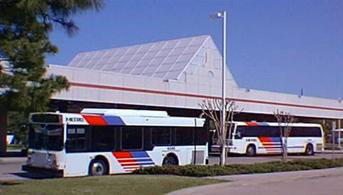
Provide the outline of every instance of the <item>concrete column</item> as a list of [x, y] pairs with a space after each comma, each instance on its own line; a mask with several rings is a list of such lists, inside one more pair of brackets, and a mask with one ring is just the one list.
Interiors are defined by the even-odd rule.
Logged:
[[7, 138], [6, 140], [7, 132], [7, 113], [0, 113], [0, 155], [6, 153], [7, 143]]
[[[338, 147], [341, 148], [341, 132], [338, 132]], [[341, 123], [341, 119], [338, 119], [337, 123], [337, 127], [338, 129], [342, 128]]]
[[338, 118], [337, 127], [338, 128], [342, 128], [342, 127], [341, 124], [342, 126], [341, 121], [343, 120], [339, 119]]

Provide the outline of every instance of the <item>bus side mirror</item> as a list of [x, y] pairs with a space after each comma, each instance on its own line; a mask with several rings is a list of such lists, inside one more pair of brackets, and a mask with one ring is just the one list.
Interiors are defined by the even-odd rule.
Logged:
[[241, 139], [242, 138], [241, 133], [242, 132], [238, 132], [234, 135], [235, 139]]

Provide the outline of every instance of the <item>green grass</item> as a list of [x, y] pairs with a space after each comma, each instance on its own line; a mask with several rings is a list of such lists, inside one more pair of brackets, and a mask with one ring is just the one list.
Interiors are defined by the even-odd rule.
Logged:
[[86, 194], [92, 195], [109, 194], [121, 194], [125, 195], [134, 194], [146, 195], [163, 194], [180, 189], [194, 186], [218, 183], [223, 181], [210, 179], [173, 176], [169, 176], [161, 175], [157, 176], [139, 175], [112, 175], [114, 176], [93, 177], [71, 178], [56, 179], [34, 180], [7, 182], [0, 182], [0, 194], [5, 195], [30, 194], [34, 195], [45, 194], [53, 195]]

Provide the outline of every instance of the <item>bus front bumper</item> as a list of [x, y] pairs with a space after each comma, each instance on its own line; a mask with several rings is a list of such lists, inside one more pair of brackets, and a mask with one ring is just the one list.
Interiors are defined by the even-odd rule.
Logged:
[[35, 167], [28, 165], [23, 165], [22, 168], [22, 170], [30, 173], [34, 173], [41, 174], [45, 176], [54, 177], [63, 177], [63, 170], [50, 169], [46, 168], [39, 167]]

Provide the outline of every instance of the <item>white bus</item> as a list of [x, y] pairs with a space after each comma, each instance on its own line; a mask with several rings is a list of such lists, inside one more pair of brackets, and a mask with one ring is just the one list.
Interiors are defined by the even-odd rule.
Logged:
[[203, 127], [205, 120], [200, 118], [172, 117], [163, 111], [151, 111], [116, 109], [84, 109], [81, 114], [63, 113], [35, 113], [30, 115], [29, 149], [27, 163], [23, 166], [23, 170], [33, 172], [48, 172], [63, 177], [93, 175], [102, 175], [120, 173], [128, 173], [140, 168], [158, 165], [173, 165], [204, 164], [208, 162], [208, 131]]
[[[262, 122], [234, 122], [234, 127], [231, 135], [229, 139], [228, 147], [229, 153], [244, 154], [248, 156], [254, 156], [257, 154], [281, 154], [281, 149], [280, 126], [278, 123]], [[314, 155], [314, 153], [320, 151], [324, 149], [324, 134], [321, 125], [317, 124], [298, 123], [288, 124], [291, 128], [290, 134], [287, 140], [287, 149], [288, 153], [303, 153], [307, 155]], [[285, 126], [282, 123], [281, 126]]]

